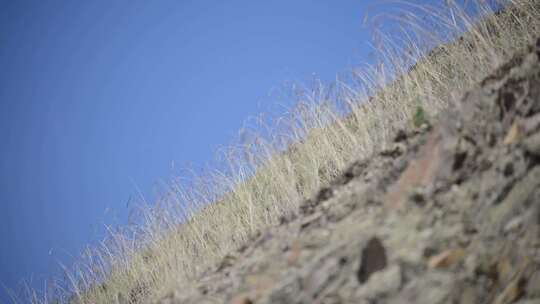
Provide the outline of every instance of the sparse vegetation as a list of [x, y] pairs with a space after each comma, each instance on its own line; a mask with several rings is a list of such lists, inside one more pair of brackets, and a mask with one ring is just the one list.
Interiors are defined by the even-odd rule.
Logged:
[[[252, 239], [264, 227], [277, 224], [281, 218], [289, 216], [301, 202], [330, 181], [350, 162], [384, 147], [392, 133], [411, 124], [418, 127], [453, 105], [453, 100], [540, 35], [540, 3], [533, 0], [512, 0], [504, 3], [505, 9], [495, 14], [486, 2], [477, 1], [474, 9], [482, 18], [474, 18], [454, 2], [448, 0], [444, 7], [426, 7], [400, 2], [395, 3], [401, 8], [400, 15], [376, 16], [372, 20], [387, 18], [396, 21], [395, 33], [374, 33], [380, 64], [355, 70], [344, 81], [339, 81], [332, 87], [320, 85], [300, 93], [295, 108], [271, 126], [265, 136], [252, 135], [251, 139], [227, 150], [224, 154], [228, 169], [193, 178], [189, 186], [173, 180], [169, 189], [155, 206], [141, 209], [141, 221], [136, 227], [120, 232], [111, 232], [110, 237], [100, 248], [89, 250], [81, 263], [69, 275], [69, 286], [58, 286], [55, 295], [33, 296], [33, 302], [48, 302], [48, 296], [75, 303], [114, 303], [121, 300], [130, 303], [146, 303], [180, 287], [188, 289], [194, 284], [193, 278], [221, 260], [226, 254]], [[260, 129], [266, 128], [261, 121]]]

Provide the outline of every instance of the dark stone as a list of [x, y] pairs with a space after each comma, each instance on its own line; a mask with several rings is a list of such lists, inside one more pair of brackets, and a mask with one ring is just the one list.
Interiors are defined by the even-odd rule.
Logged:
[[381, 241], [376, 237], [372, 237], [362, 251], [361, 264], [359, 269], [357, 273], [357, 277], [360, 283], [362, 284], [366, 282], [372, 274], [383, 269], [387, 266], [387, 260], [386, 251]]

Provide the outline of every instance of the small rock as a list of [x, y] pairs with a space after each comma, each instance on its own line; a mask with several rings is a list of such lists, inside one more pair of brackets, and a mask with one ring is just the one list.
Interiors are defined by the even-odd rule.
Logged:
[[385, 268], [387, 263], [386, 251], [381, 241], [376, 237], [374, 237], [369, 240], [367, 244], [362, 251], [362, 254], [360, 267], [357, 273], [357, 277], [360, 283], [362, 284], [366, 282], [372, 274]]
[[427, 201], [426, 198], [426, 192], [424, 188], [422, 187], [417, 187], [413, 189], [409, 195], [409, 199], [417, 205], [421, 207], [425, 206]]

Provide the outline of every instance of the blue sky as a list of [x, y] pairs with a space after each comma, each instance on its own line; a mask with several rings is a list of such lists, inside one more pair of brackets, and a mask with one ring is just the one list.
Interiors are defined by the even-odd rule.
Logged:
[[[310, 1], [304, 0], [251, 1], [0, 1], [0, 204], [0, 283], [17, 291], [22, 280], [31, 281], [31, 286], [42, 286], [45, 279], [60, 273], [58, 263], [69, 264], [85, 246], [103, 238], [103, 224], [126, 223], [129, 197], [136, 197], [139, 190], [151, 202], [156, 184], [171, 177], [171, 164], [199, 167], [213, 159], [217, 148], [231, 142], [248, 117], [271, 109], [281, 88], [289, 81], [309, 82], [315, 76], [326, 82], [333, 80], [338, 73], [370, 60], [369, 34], [362, 21], [368, 7], [380, 1]], [[0, 302], [5, 301], [5, 292], [1, 290]]]

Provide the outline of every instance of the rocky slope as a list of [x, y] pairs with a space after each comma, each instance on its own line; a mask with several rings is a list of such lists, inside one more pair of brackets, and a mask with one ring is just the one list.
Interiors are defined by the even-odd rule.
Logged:
[[177, 303], [364, 303], [540, 303], [540, 41], [519, 54], [458, 101], [432, 125], [424, 124], [420, 129], [399, 131], [390, 149], [354, 163], [329, 187], [321, 190], [316, 197], [304, 202], [294, 216], [283, 219], [281, 224], [262, 232], [249, 244], [224, 258], [222, 262], [199, 277], [195, 289], [180, 288], [155, 302], [160, 304]]

